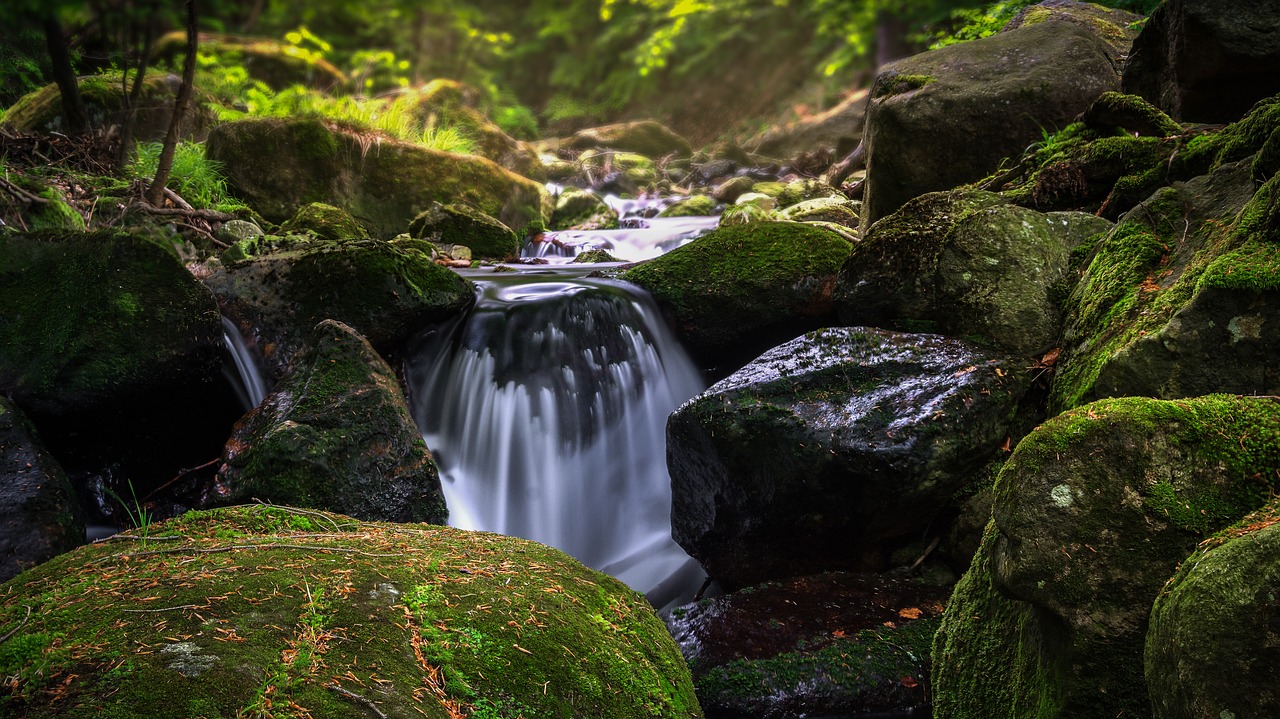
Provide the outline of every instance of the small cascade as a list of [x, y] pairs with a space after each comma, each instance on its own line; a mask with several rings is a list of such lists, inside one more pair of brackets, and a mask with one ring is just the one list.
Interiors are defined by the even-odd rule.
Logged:
[[237, 374], [232, 383], [235, 388], [242, 406], [246, 412], [258, 406], [269, 391], [258, 357], [248, 346], [237, 326], [228, 318], [224, 316], [222, 320], [224, 343], [234, 362]]
[[[552, 264], [565, 264], [584, 251], [603, 250], [622, 261], [631, 262], [651, 259], [691, 241], [715, 228], [719, 220], [718, 216], [656, 217], [660, 212], [678, 198], [666, 197], [623, 199], [611, 194], [602, 198], [606, 205], [618, 216], [620, 227], [614, 230], [577, 231], [573, 230], [548, 231], [522, 249], [522, 257], [543, 259]], [[547, 184], [548, 190], [557, 195], [564, 188], [554, 184]]]
[[622, 282], [585, 277], [585, 270], [567, 268], [483, 276], [475, 309], [467, 316], [424, 337], [407, 368], [415, 416], [439, 464], [453, 525], [520, 536], [558, 547], [592, 567], [611, 573], [661, 606], [681, 595], [687, 600], [703, 578], [699, 568], [670, 537], [670, 483], [665, 460], [665, 422], [672, 410], [704, 388], [698, 371], [662, 321], [649, 295]]

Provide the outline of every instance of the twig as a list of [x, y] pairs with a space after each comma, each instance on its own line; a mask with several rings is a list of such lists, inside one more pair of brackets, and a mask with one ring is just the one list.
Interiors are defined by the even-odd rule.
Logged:
[[203, 229], [187, 223], [175, 221], [173, 224], [177, 226], [189, 229], [202, 235], [212, 243], [217, 246], [223, 249], [227, 249], [231, 246], [219, 240], [209, 232]]
[[213, 465], [221, 461], [221, 456], [216, 458], [198, 466], [189, 469], [185, 469], [169, 480], [153, 490], [141, 499], [145, 501], [152, 497], [157, 493], [167, 488], [184, 477], [190, 474]]
[[137, 535], [116, 534], [109, 536], [94, 540], [91, 544], [100, 544], [118, 540], [153, 541], [174, 541], [186, 538], [182, 535], [168, 535], [152, 537]]
[[195, 208], [173, 190], [167, 187], [163, 191], [165, 196], [179, 208], [187, 210], [194, 210]]
[[343, 532], [342, 527], [331, 517], [321, 512], [292, 507], [277, 505], [255, 498], [254, 502], [265, 507], [281, 510], [287, 513], [312, 516], [322, 519], [330, 523], [336, 532]]
[[5, 178], [0, 178], [0, 187], [2, 187], [11, 194], [20, 199], [24, 200], [29, 203], [42, 205], [50, 203], [48, 199], [35, 195], [11, 182]]
[[209, 605], [200, 605], [188, 604], [184, 605], [152, 609], [124, 609], [120, 611], [131, 613], [154, 613], [163, 612], [186, 609], [206, 609]]
[[918, 557], [908, 570], [908, 572], [914, 571], [922, 565], [925, 560], [939, 544], [941, 539], [941, 535], [935, 537], [924, 551], [920, 557]]
[[0, 644], [2, 644], [8, 640], [18, 632], [27, 622], [32, 612], [32, 608], [28, 605], [24, 605], [27, 611], [26, 615], [19, 624], [18, 626], [8, 632], [0, 638]]
[[399, 557], [403, 555], [398, 553], [377, 554], [344, 547], [320, 546], [310, 546], [276, 543], [252, 544], [230, 545], [225, 547], [207, 548], [188, 547], [163, 550], [155, 550], [139, 552], [127, 552], [111, 555], [98, 560], [93, 563], [100, 563], [122, 557], [142, 557], [158, 555], [182, 553], [207, 554], [224, 553], [244, 549], [292, 549], [310, 551], [348, 553], [377, 558]]
[[360, 695], [343, 688], [335, 681], [324, 686], [342, 696], [360, 704], [374, 713], [374, 715], [380, 719], [388, 719], [387, 715], [382, 712], [372, 701]]

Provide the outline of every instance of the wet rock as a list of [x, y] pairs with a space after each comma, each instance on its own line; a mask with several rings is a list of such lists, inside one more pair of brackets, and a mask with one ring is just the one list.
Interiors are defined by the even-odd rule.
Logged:
[[1064, 128], [1103, 92], [1120, 88], [1115, 51], [1102, 37], [1073, 23], [1049, 20], [979, 40], [954, 45], [896, 61], [883, 68], [872, 87], [865, 136], [867, 168], [863, 230], [917, 196], [972, 182], [995, 170], [1006, 157], [1020, 155], [1026, 146], [1041, 138], [1043, 128]]
[[575, 264], [592, 263], [621, 262], [618, 258], [614, 257], [605, 250], [600, 249], [583, 252], [575, 256], [572, 262]]
[[1277, 625], [1275, 588], [1280, 580], [1280, 530], [1274, 502], [1261, 512], [1248, 516], [1237, 526], [1202, 544], [1161, 592], [1153, 609], [1146, 641], [1145, 668], [1156, 719], [1191, 719], [1195, 717], [1273, 717], [1280, 709], [1280, 699], [1274, 685], [1275, 668], [1280, 660], [1280, 629]]
[[1230, 123], [1243, 116], [1257, 101], [1280, 92], [1280, 9], [1267, 0], [1246, 0], [1232, 4], [1229, 9], [1210, 0], [1169, 0], [1155, 10], [1134, 44], [1132, 55], [1124, 74], [1124, 91], [1146, 98], [1177, 119], [1190, 122]]
[[520, 244], [515, 232], [499, 221], [464, 204], [437, 205], [416, 217], [410, 224], [410, 234], [415, 238], [428, 240], [433, 242], [467, 246], [471, 251], [471, 255], [477, 258], [500, 260], [514, 259], [519, 254]]
[[692, 155], [692, 148], [686, 140], [658, 122], [647, 120], [615, 124], [581, 130], [574, 134], [567, 142], [567, 146], [574, 149], [585, 149], [600, 148], [631, 152], [655, 159], [670, 155], [678, 157], [688, 157]]
[[648, 290], [689, 349], [703, 363], [734, 368], [756, 354], [809, 328], [822, 325], [832, 316], [835, 273], [850, 249], [847, 241], [833, 233], [799, 223], [759, 222], [747, 225], [720, 228], [662, 256], [627, 271], [622, 277]]
[[306, 202], [319, 201], [347, 210], [375, 237], [392, 237], [405, 231], [412, 219], [436, 202], [443, 204], [464, 202], [510, 226], [521, 227], [528, 221], [550, 215], [550, 199], [542, 185], [504, 169], [486, 159], [468, 155], [456, 155], [384, 138], [370, 145], [358, 131], [332, 127], [314, 119], [250, 119], [221, 124], [210, 133], [207, 156], [223, 164], [232, 190], [270, 221], [283, 222]]
[[580, 230], [584, 231], [606, 229], [614, 229], [618, 227], [618, 217], [601, 197], [593, 192], [576, 188], [565, 188], [556, 199], [555, 207], [550, 224], [550, 230]]
[[929, 643], [945, 600], [945, 590], [913, 580], [875, 575], [832, 573], [779, 582], [769, 582], [665, 612], [664, 617], [690, 665], [700, 703], [710, 716], [850, 716], [873, 712], [910, 711], [927, 705]]
[[1143, 647], [1153, 604], [1168, 578], [1204, 538], [1264, 504], [1279, 481], [1274, 475], [1280, 431], [1280, 404], [1273, 399], [1218, 395], [1172, 402], [1133, 398], [1100, 401], [1057, 416], [1032, 432], [1017, 447], [997, 478], [991, 523], [972, 567], [956, 588], [934, 646], [934, 711], [949, 717], [1032, 716], [1049, 717], [1150, 716], [1151, 702], [1143, 676]]
[[[474, 301], [469, 284], [455, 274], [432, 263], [431, 249], [421, 240], [392, 243], [379, 240], [349, 240], [341, 242], [315, 240], [299, 242], [280, 242], [278, 246], [215, 269], [204, 280], [228, 314], [242, 326], [256, 328], [252, 339], [272, 376], [280, 376], [315, 324], [329, 318], [350, 325], [382, 352], [394, 352], [402, 342], [431, 322], [441, 321], [460, 313]], [[258, 244], [271, 245], [260, 237]]]
[[1075, 279], [1070, 254], [1091, 235], [1107, 232], [1112, 223], [1083, 213], [1044, 214], [1009, 204], [998, 195], [978, 190], [958, 190], [947, 193], [931, 193], [915, 199], [873, 226], [854, 249], [842, 268], [837, 292], [841, 322], [966, 337], [1021, 355], [1043, 354], [1056, 344], [1062, 325], [1062, 301]]
[[[102, 715], [104, 711], [130, 717], [231, 716], [245, 706], [257, 706], [327, 718], [387, 717], [430, 716], [589, 716], [604, 719], [694, 719], [701, 716], [688, 670], [660, 620], [640, 595], [554, 549], [521, 539], [435, 526], [360, 522], [340, 515], [272, 507], [246, 506], [191, 514], [153, 528], [164, 544], [120, 540], [80, 548], [3, 585], [0, 627], [24, 627], [4, 645], [0, 666], [8, 682], [5, 712], [20, 716]], [[120, 652], [142, 640], [151, 648], [120, 662]], [[138, 561], [136, 553], [157, 549], [164, 553]], [[516, 592], [524, 597], [516, 606], [505, 604]]]
[[298, 356], [272, 393], [238, 424], [225, 449], [217, 484], [208, 501], [213, 504], [240, 504], [255, 498], [268, 502], [345, 513], [358, 519], [443, 524], [448, 515], [436, 465], [411, 417], [393, 371], [363, 338], [348, 326], [326, 319], [311, 333], [308, 345]]
[[841, 328], [816, 331], [769, 351], [676, 411], [668, 421], [668, 462], [673, 489], [672, 536], [729, 590], [763, 580], [833, 569], [885, 569], [892, 548], [919, 534], [1011, 436], [1025, 430], [1018, 405], [1029, 382], [1020, 359], [986, 353], [967, 343], [931, 335], [910, 335], [865, 328]]
[[347, 212], [339, 208], [319, 202], [313, 202], [299, 208], [292, 218], [281, 226], [281, 231], [291, 233], [309, 233], [319, 238], [329, 240], [368, 239], [369, 235], [361, 225]]
[[62, 468], [37, 439], [34, 427], [13, 403], [0, 396], [0, 581], [6, 580], [26, 569], [85, 543], [85, 529], [73, 488]]

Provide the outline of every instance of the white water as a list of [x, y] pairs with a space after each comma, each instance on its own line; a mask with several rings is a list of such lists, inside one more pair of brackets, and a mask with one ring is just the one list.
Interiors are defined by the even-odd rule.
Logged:
[[235, 363], [239, 382], [235, 388], [242, 406], [247, 412], [259, 405], [267, 393], [268, 387], [258, 357], [247, 345], [240, 331], [232, 321], [224, 316], [222, 322], [224, 342]]
[[[570, 262], [580, 253], [601, 248], [623, 262], [632, 262], [651, 259], [691, 241], [715, 228], [719, 220], [718, 216], [697, 216], [664, 218], [653, 216], [673, 202], [674, 198], [623, 199], [607, 194], [602, 199], [619, 218], [621, 229], [590, 231], [548, 231], [537, 240], [526, 245], [522, 252], [522, 257], [546, 259], [550, 264], [562, 264]], [[557, 195], [563, 188], [548, 183], [548, 190]]]
[[416, 418], [441, 467], [442, 480], [453, 526], [525, 537], [556, 547], [644, 592], [658, 606], [694, 592], [702, 578], [701, 570], [670, 537], [670, 483], [665, 460], [665, 422], [672, 410], [704, 388], [700, 375], [663, 322], [647, 294], [623, 282], [582, 277], [590, 266], [493, 275], [468, 274], [480, 285], [477, 305], [468, 316], [425, 337], [410, 363], [408, 375]]

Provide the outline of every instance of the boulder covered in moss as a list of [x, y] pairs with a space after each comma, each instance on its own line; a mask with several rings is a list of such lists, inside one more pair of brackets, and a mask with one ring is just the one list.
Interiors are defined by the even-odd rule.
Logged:
[[[213, 33], [200, 33], [198, 40], [199, 52], [206, 57], [215, 58], [220, 65], [242, 67], [252, 79], [262, 82], [277, 91], [297, 85], [323, 91], [335, 90], [345, 86], [348, 80], [344, 73], [316, 52], [270, 38]], [[185, 31], [177, 30], [166, 34], [158, 39], [153, 50], [154, 61], [178, 68], [186, 52], [187, 40]]]
[[828, 222], [856, 230], [860, 225], [861, 202], [833, 196], [816, 198], [795, 203], [782, 210], [781, 214], [785, 219], [801, 222]]
[[646, 157], [657, 159], [669, 155], [689, 158], [692, 154], [692, 148], [688, 141], [662, 124], [652, 120], [641, 120], [579, 130], [564, 145], [573, 149], [606, 149], [637, 153]]
[[425, 127], [453, 129], [473, 144], [475, 154], [482, 156], [519, 175], [540, 181], [547, 180], [547, 172], [537, 152], [528, 144], [512, 137], [486, 116], [481, 93], [475, 89], [453, 80], [435, 79], [418, 90], [403, 94], [389, 101], [404, 106], [407, 102], [409, 114]]
[[945, 600], [945, 589], [916, 580], [867, 574], [829, 573], [783, 581], [767, 582], [662, 613], [689, 663], [700, 702], [709, 715], [763, 717], [842, 716], [917, 711], [928, 704], [929, 645]]
[[416, 239], [424, 239], [437, 244], [460, 245], [470, 248], [472, 257], [499, 260], [511, 260], [518, 256], [520, 249], [519, 239], [511, 229], [499, 221], [465, 204], [455, 204], [441, 205], [437, 203], [414, 219], [409, 226], [409, 234]]
[[713, 197], [706, 195], [695, 195], [676, 202], [663, 209], [658, 216], [663, 217], [715, 216], [719, 204]]
[[666, 629], [642, 596], [556, 550], [525, 540], [436, 526], [371, 523], [311, 510], [247, 506], [188, 514], [150, 529], [161, 541], [116, 540], [78, 549], [0, 586], [0, 626], [21, 628], [0, 648], [0, 669], [8, 679], [4, 712], [16, 716], [123, 716], [171, 719], [289, 714], [331, 718], [491, 716], [694, 719], [701, 716], [687, 669]]
[[894, 547], [916, 537], [1005, 443], [1029, 427], [1018, 406], [1029, 383], [1021, 359], [987, 353], [964, 342], [931, 335], [900, 334], [869, 328], [838, 328], [810, 333], [769, 351], [677, 410], [668, 421], [668, 463], [672, 484], [672, 535], [719, 583], [732, 590], [758, 581], [834, 569], [883, 570]]
[[24, 570], [83, 544], [85, 540], [85, 528], [74, 490], [63, 469], [37, 438], [35, 428], [15, 404], [0, 395], [0, 581], [7, 580]]
[[1009, 32], [1020, 28], [1048, 22], [1061, 22], [1072, 24], [1097, 36], [1109, 44], [1118, 56], [1123, 57], [1128, 54], [1133, 43], [1139, 35], [1139, 29], [1144, 19], [1143, 15], [1095, 3], [1075, 0], [1043, 0], [1035, 4], [1025, 7], [1002, 28], [1001, 32]]
[[567, 186], [556, 197], [554, 210], [548, 228], [554, 230], [568, 230], [591, 231], [617, 228], [619, 224], [617, 215], [599, 195], [591, 191]]
[[1182, 127], [1158, 108], [1137, 96], [1111, 91], [1102, 94], [1081, 117], [1081, 121], [1088, 127], [1097, 131], [1123, 131], [1127, 134], [1143, 136], [1168, 137], [1182, 133]]
[[1085, 213], [1042, 213], [1009, 204], [997, 194], [976, 190], [957, 190], [920, 196], [876, 224], [852, 250], [841, 271], [838, 295], [841, 322], [965, 337], [1021, 355], [1042, 354], [1056, 345], [1062, 322], [1062, 302], [1075, 279], [1071, 253], [1091, 236], [1107, 232], [1112, 223]]
[[1145, 97], [1180, 121], [1218, 123], [1231, 122], [1241, 117], [1260, 99], [1280, 93], [1280, 8], [1267, 0], [1248, 0], [1227, 6], [1208, 0], [1168, 0], [1154, 11], [1138, 36], [1124, 74], [1124, 91]]
[[754, 224], [720, 228], [623, 274], [622, 278], [648, 290], [689, 349], [703, 361], [724, 366], [745, 360], [808, 329], [820, 327], [833, 317], [835, 276], [851, 246], [837, 234], [800, 223], [759, 222]]
[[1155, 603], [1146, 642], [1146, 675], [1156, 719], [1192, 719], [1196, 717], [1262, 717], [1280, 714], [1280, 700], [1274, 683], [1275, 669], [1280, 658], [1280, 621], [1276, 615], [1276, 587], [1280, 582], [1280, 529], [1275, 502], [1201, 545], [1166, 586]]
[[346, 211], [328, 204], [313, 202], [299, 208], [292, 218], [285, 222], [280, 228], [282, 232], [293, 233], [309, 233], [319, 238], [329, 240], [368, 239], [369, 235], [361, 225]]
[[430, 254], [412, 245], [374, 240], [348, 240], [340, 242], [312, 240], [285, 244], [281, 249], [258, 254], [215, 269], [204, 280], [228, 314], [241, 325], [255, 328], [255, 342], [273, 376], [280, 377], [293, 356], [304, 346], [313, 326], [330, 318], [351, 326], [381, 352], [392, 353], [409, 337], [429, 324], [456, 316], [475, 301], [469, 284], [453, 272], [432, 262]]
[[138, 401], [142, 396], [163, 395], [182, 386], [203, 384], [220, 375], [222, 338], [218, 307], [209, 291], [187, 271], [171, 249], [143, 235], [103, 231], [92, 233], [58, 233], [10, 235], [0, 239], [0, 389], [27, 411], [46, 416], [71, 416]]
[[872, 87], [864, 141], [868, 158], [863, 230], [917, 196], [972, 182], [994, 171], [1006, 157], [1019, 155], [1045, 131], [1065, 127], [1103, 92], [1118, 89], [1120, 80], [1116, 67], [1117, 53], [1103, 37], [1074, 23], [1050, 20], [974, 41], [957, 44], [899, 60], [882, 68]]
[[238, 424], [225, 449], [213, 501], [219, 504], [235, 504], [257, 499], [273, 503], [339, 512], [361, 519], [444, 524], [448, 516], [435, 462], [411, 416], [393, 370], [355, 330], [334, 320], [324, 320], [312, 331], [307, 344], [270, 395]]
[[1216, 395], [1170, 402], [1131, 397], [1097, 402], [1054, 417], [1021, 441], [997, 478], [991, 526], [976, 559], [952, 598], [934, 646], [934, 710], [959, 719], [996, 716], [1049, 717], [1151, 716], [1151, 704], [1143, 672], [1143, 652], [1152, 606], [1168, 578], [1203, 539], [1263, 505], [1280, 484], [1273, 470], [1280, 461], [1280, 403], [1274, 399]]
[[342, 208], [353, 215], [373, 236], [390, 238], [405, 231], [412, 219], [436, 202], [444, 204], [465, 202], [513, 227], [549, 216], [550, 200], [541, 184], [507, 171], [485, 158], [441, 152], [369, 133], [334, 127], [314, 119], [249, 119], [219, 125], [210, 135], [207, 147], [208, 157], [223, 164], [233, 192], [272, 222], [284, 222], [303, 204], [321, 202]]
[[[145, 78], [136, 113], [134, 136], [136, 140], [145, 141], [163, 140], [171, 123], [173, 105], [181, 80], [180, 76], [153, 72]], [[0, 124], [21, 132], [64, 132], [68, 130], [63, 113], [60, 90], [56, 84], [51, 84], [23, 97], [6, 111]], [[90, 129], [106, 129], [123, 121], [124, 90], [119, 75], [105, 74], [77, 78]], [[201, 139], [206, 136], [215, 123], [215, 118], [205, 105], [213, 99], [197, 89], [180, 125], [180, 137]]]
[[1131, 211], [1091, 250], [1083, 277], [1067, 300], [1068, 314], [1051, 399], [1055, 408], [1068, 408], [1102, 397], [1132, 395], [1172, 398], [1219, 392], [1274, 394], [1280, 392], [1280, 375], [1273, 360], [1273, 349], [1280, 340], [1280, 324], [1274, 320], [1280, 307], [1280, 255], [1278, 251], [1276, 197], [1280, 184], [1275, 178], [1256, 191], [1247, 162], [1225, 164], [1212, 174], [1163, 189]]

